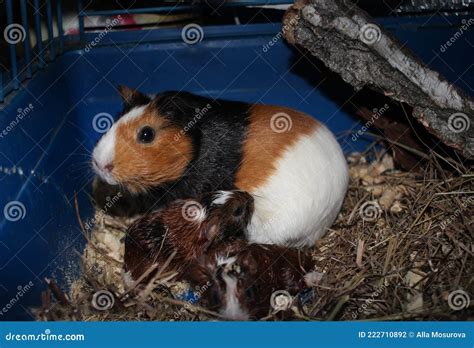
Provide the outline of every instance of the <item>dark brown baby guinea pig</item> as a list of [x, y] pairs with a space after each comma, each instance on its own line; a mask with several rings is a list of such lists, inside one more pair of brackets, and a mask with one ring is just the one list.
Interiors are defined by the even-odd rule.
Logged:
[[188, 266], [184, 277], [196, 287], [208, 283], [212, 284], [201, 299], [202, 305], [217, 311], [224, 317], [230, 320], [241, 320], [258, 319], [267, 315], [272, 311], [286, 310], [298, 294], [312, 286], [316, 275], [310, 254], [304, 251], [293, 248], [286, 248], [272, 245], [250, 244], [241, 239], [230, 241], [220, 241], [211, 246], [200, 260]]
[[181, 269], [190, 261], [202, 255], [216, 239], [233, 236], [240, 236], [244, 234], [253, 212], [253, 197], [247, 193], [242, 191], [217, 191], [205, 195], [198, 200], [178, 200], [172, 203], [169, 208], [153, 212], [139, 219], [128, 228], [125, 241], [125, 254], [124, 258], [125, 270], [130, 273], [132, 279], [136, 280], [150, 267], [155, 263], [162, 264], [176, 251], [170, 265], [174, 269]]

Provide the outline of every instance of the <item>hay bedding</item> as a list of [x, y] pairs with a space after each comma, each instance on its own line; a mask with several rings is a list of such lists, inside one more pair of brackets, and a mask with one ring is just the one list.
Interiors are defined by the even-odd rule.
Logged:
[[[458, 320], [474, 319], [474, 310], [465, 294], [472, 296], [474, 272], [473, 254], [474, 178], [472, 174], [456, 175], [442, 169], [436, 159], [427, 162], [424, 172], [420, 174], [396, 171], [389, 155], [376, 155], [370, 163], [361, 153], [349, 157], [351, 182], [343, 208], [336, 222], [326, 236], [315, 244], [313, 255], [319, 282], [313, 289], [313, 294], [304, 299], [304, 306], [291, 306], [292, 317], [297, 320]], [[130, 320], [220, 320], [219, 315], [194, 304], [207, 285], [194, 289], [194, 297], [190, 298], [187, 284], [176, 281], [176, 273], [169, 267], [152, 271], [157, 273], [145, 287], [123, 280], [121, 262], [124, 252], [123, 239], [126, 228], [134, 219], [114, 218], [101, 211], [96, 214], [97, 222], [91, 234], [87, 236], [88, 242], [82, 257], [83, 275], [73, 285], [67, 297], [51, 280], [49, 288], [43, 295], [43, 307], [35, 310], [38, 320], [85, 320], [89, 321]], [[275, 320], [281, 317], [271, 310], [265, 320]]]

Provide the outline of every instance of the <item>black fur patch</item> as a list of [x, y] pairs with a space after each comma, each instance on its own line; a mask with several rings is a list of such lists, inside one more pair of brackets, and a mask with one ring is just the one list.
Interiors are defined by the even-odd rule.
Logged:
[[249, 121], [249, 111], [250, 105], [246, 103], [211, 99], [184, 92], [166, 92], [159, 95], [153, 100], [160, 114], [182, 129], [181, 135], [191, 138], [194, 148], [194, 158], [189, 164], [182, 178], [176, 182], [168, 183], [162, 187], [156, 188], [155, 193], [160, 203], [168, 204], [172, 200], [177, 198], [198, 197], [207, 192], [218, 190], [229, 190], [234, 189], [235, 175], [240, 166], [242, 159], [242, 147]]

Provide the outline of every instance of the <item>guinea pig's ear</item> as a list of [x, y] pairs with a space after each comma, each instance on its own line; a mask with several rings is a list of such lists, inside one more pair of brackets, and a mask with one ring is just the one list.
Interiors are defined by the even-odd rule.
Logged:
[[220, 224], [217, 222], [210, 222], [206, 227], [204, 231], [204, 234], [206, 238], [208, 241], [212, 241], [217, 238], [219, 237], [220, 229]]
[[132, 106], [136, 106], [143, 105], [149, 103], [151, 99], [146, 95], [136, 90], [129, 87], [123, 85], [119, 85], [117, 88], [119, 93], [121, 96], [125, 106], [131, 107]]

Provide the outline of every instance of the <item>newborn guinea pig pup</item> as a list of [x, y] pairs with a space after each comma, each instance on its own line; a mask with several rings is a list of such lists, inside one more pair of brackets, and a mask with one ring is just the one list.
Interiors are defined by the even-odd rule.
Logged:
[[203, 193], [218, 190], [242, 190], [251, 193], [255, 200], [255, 210], [246, 234], [249, 242], [301, 247], [310, 246], [325, 233], [338, 214], [346, 192], [348, 181], [348, 168], [342, 151], [333, 134], [322, 124], [306, 114], [286, 107], [211, 99], [184, 92], [166, 92], [150, 97], [127, 87], [120, 87], [120, 92], [124, 101], [124, 109], [117, 121], [101, 138], [94, 149], [92, 157], [92, 165], [95, 171], [103, 180], [112, 185], [122, 185], [132, 192], [152, 192], [164, 207], [176, 199], [190, 197], [200, 197]]
[[137, 220], [128, 228], [125, 240], [125, 253], [124, 260], [125, 268], [134, 280], [138, 279], [152, 264], [157, 263], [161, 266], [175, 251], [176, 253], [171, 261], [171, 267], [179, 270], [185, 268], [188, 262], [202, 255], [215, 240], [224, 236], [229, 237], [243, 235], [252, 215], [254, 202], [252, 196], [245, 192], [239, 191], [219, 191], [204, 195], [199, 201], [191, 200], [178, 200], [174, 202], [167, 208], [152, 213]]
[[248, 244], [242, 239], [229, 242], [223, 240], [216, 243], [198, 261], [191, 264], [187, 269], [184, 277], [196, 287], [205, 284], [212, 284], [204, 294], [201, 300], [203, 305], [217, 311], [226, 318], [232, 320], [241, 320], [258, 319], [268, 315], [270, 311], [287, 310], [299, 293], [313, 285], [315, 275], [313, 262], [309, 253], [293, 248], [288, 248], [272, 245]]

